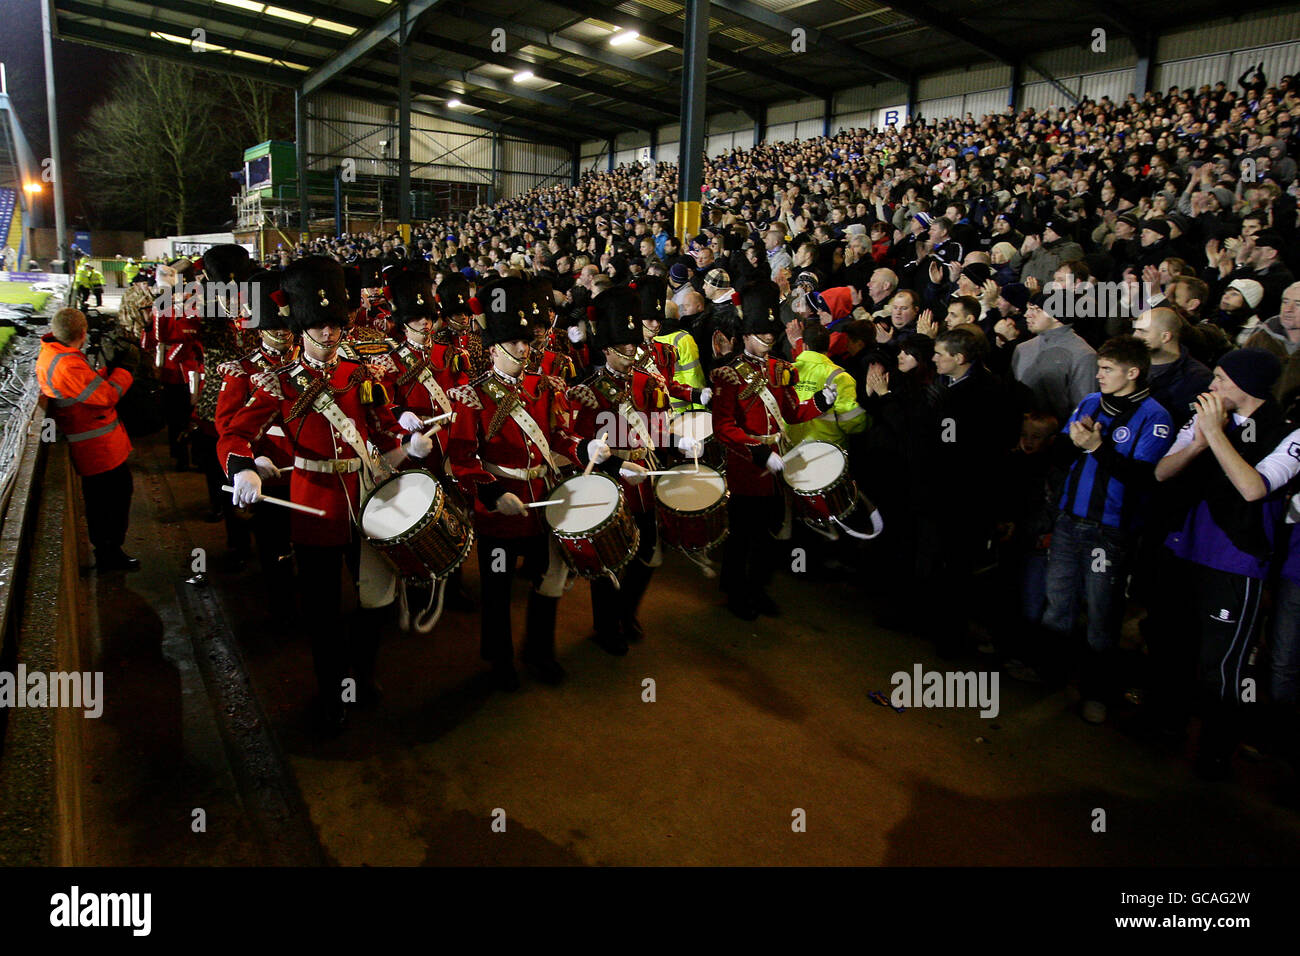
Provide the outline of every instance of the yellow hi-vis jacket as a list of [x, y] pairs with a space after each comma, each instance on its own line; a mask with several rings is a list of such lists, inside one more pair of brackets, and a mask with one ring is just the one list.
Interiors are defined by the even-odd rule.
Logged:
[[[664, 343], [672, 349], [675, 355], [675, 362], [673, 380], [694, 389], [703, 389], [706, 385], [697, 344], [689, 332], [681, 329], [655, 337], [654, 341]], [[685, 399], [674, 397], [670, 400], [673, 415], [688, 410], [703, 410], [704, 406], [692, 403]]]
[[830, 409], [810, 421], [786, 426], [791, 441], [827, 441], [847, 450], [847, 436], [864, 431], [868, 422], [865, 410], [857, 402], [854, 378], [824, 354], [805, 349], [793, 361], [799, 377], [795, 389], [801, 402], [820, 392], [832, 378], [837, 388], [836, 401]]

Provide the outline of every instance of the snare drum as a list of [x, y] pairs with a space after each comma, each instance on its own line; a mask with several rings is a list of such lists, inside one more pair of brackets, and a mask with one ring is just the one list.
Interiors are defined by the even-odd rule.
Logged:
[[567, 564], [580, 575], [587, 578], [598, 578], [619, 571], [630, 562], [640, 544], [640, 532], [627, 506], [618, 482], [599, 472], [573, 476], [557, 485], [547, 498], [565, 503], [544, 508], [546, 522], [561, 548]]
[[415, 578], [443, 578], [453, 571], [466, 559], [474, 539], [473, 528], [461, 510], [453, 504], [451, 497], [431, 472], [414, 468], [392, 476], [375, 487], [363, 500], [360, 511], [360, 527], [369, 544], [393, 563], [403, 576]]
[[670, 427], [670, 432], [679, 437], [692, 437], [703, 445], [700, 460], [701, 465], [707, 465], [712, 471], [725, 472], [726, 451], [722, 444], [713, 437], [712, 413], [708, 411], [693, 410], [684, 412], [673, 418]]
[[688, 553], [707, 551], [722, 542], [728, 534], [727, 500], [728, 494], [725, 478], [716, 470], [701, 465], [697, 473], [694, 465], [679, 465], [657, 480], [654, 490], [663, 542]]
[[784, 463], [783, 477], [794, 494], [794, 514], [809, 523], [829, 527], [832, 518], [845, 519], [857, 506], [857, 487], [849, 472], [847, 456], [837, 445], [820, 441], [808, 441], [797, 446], [783, 457]]

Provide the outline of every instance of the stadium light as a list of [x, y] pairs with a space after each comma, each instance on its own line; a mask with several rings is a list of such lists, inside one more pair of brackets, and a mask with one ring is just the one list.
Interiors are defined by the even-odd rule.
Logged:
[[42, 192], [42, 187], [40, 183], [34, 182], [28, 182], [23, 187], [24, 191], [32, 195]]
[[534, 78], [534, 73], [528, 70], [524, 70], [514, 75], [513, 81], [517, 83], [521, 83]]
[[461, 107], [462, 103], [459, 99], [453, 98], [448, 100], [446, 104], [449, 108], [456, 108]]
[[636, 40], [639, 35], [636, 31], [630, 30], [618, 33], [610, 39], [610, 46], [621, 46]]

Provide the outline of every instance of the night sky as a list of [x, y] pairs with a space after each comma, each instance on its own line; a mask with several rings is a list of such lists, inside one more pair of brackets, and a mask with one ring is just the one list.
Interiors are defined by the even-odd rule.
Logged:
[[[37, 161], [48, 154], [48, 126], [41, 27], [40, 0], [0, 0], [0, 61], [5, 64], [8, 92]], [[109, 94], [103, 77], [127, 57], [101, 48], [56, 40], [53, 46], [62, 160], [65, 166], [65, 200], [71, 227], [77, 228], [85, 225], [75, 166], [72, 160], [72, 142], [90, 108]], [[53, 224], [52, 210], [42, 224]], [[52, 207], [49, 191], [44, 194], [44, 201]]]

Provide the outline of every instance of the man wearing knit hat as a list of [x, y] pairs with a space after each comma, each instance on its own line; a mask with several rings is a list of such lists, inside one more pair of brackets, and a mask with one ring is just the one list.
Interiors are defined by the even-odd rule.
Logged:
[[[1196, 399], [1197, 411], [1156, 468], [1157, 480], [1170, 483], [1169, 493], [1191, 503], [1182, 525], [1167, 537], [1165, 546], [1180, 563], [1165, 594], [1158, 594], [1154, 613], [1160, 625], [1149, 632], [1158, 675], [1180, 674], [1179, 646], [1189, 632], [1199, 636], [1198, 693], [1203, 722], [1196, 772], [1210, 779], [1226, 779], [1240, 733], [1241, 705], [1256, 699], [1243, 681], [1244, 666], [1260, 622], [1260, 598], [1286, 501], [1274, 492], [1286, 481], [1279, 470], [1287, 453], [1272, 455], [1292, 430], [1270, 392], [1281, 370], [1275, 355], [1259, 349], [1238, 349], [1222, 357], [1208, 391]], [[1157, 702], [1182, 717], [1180, 687], [1157, 687]]]

